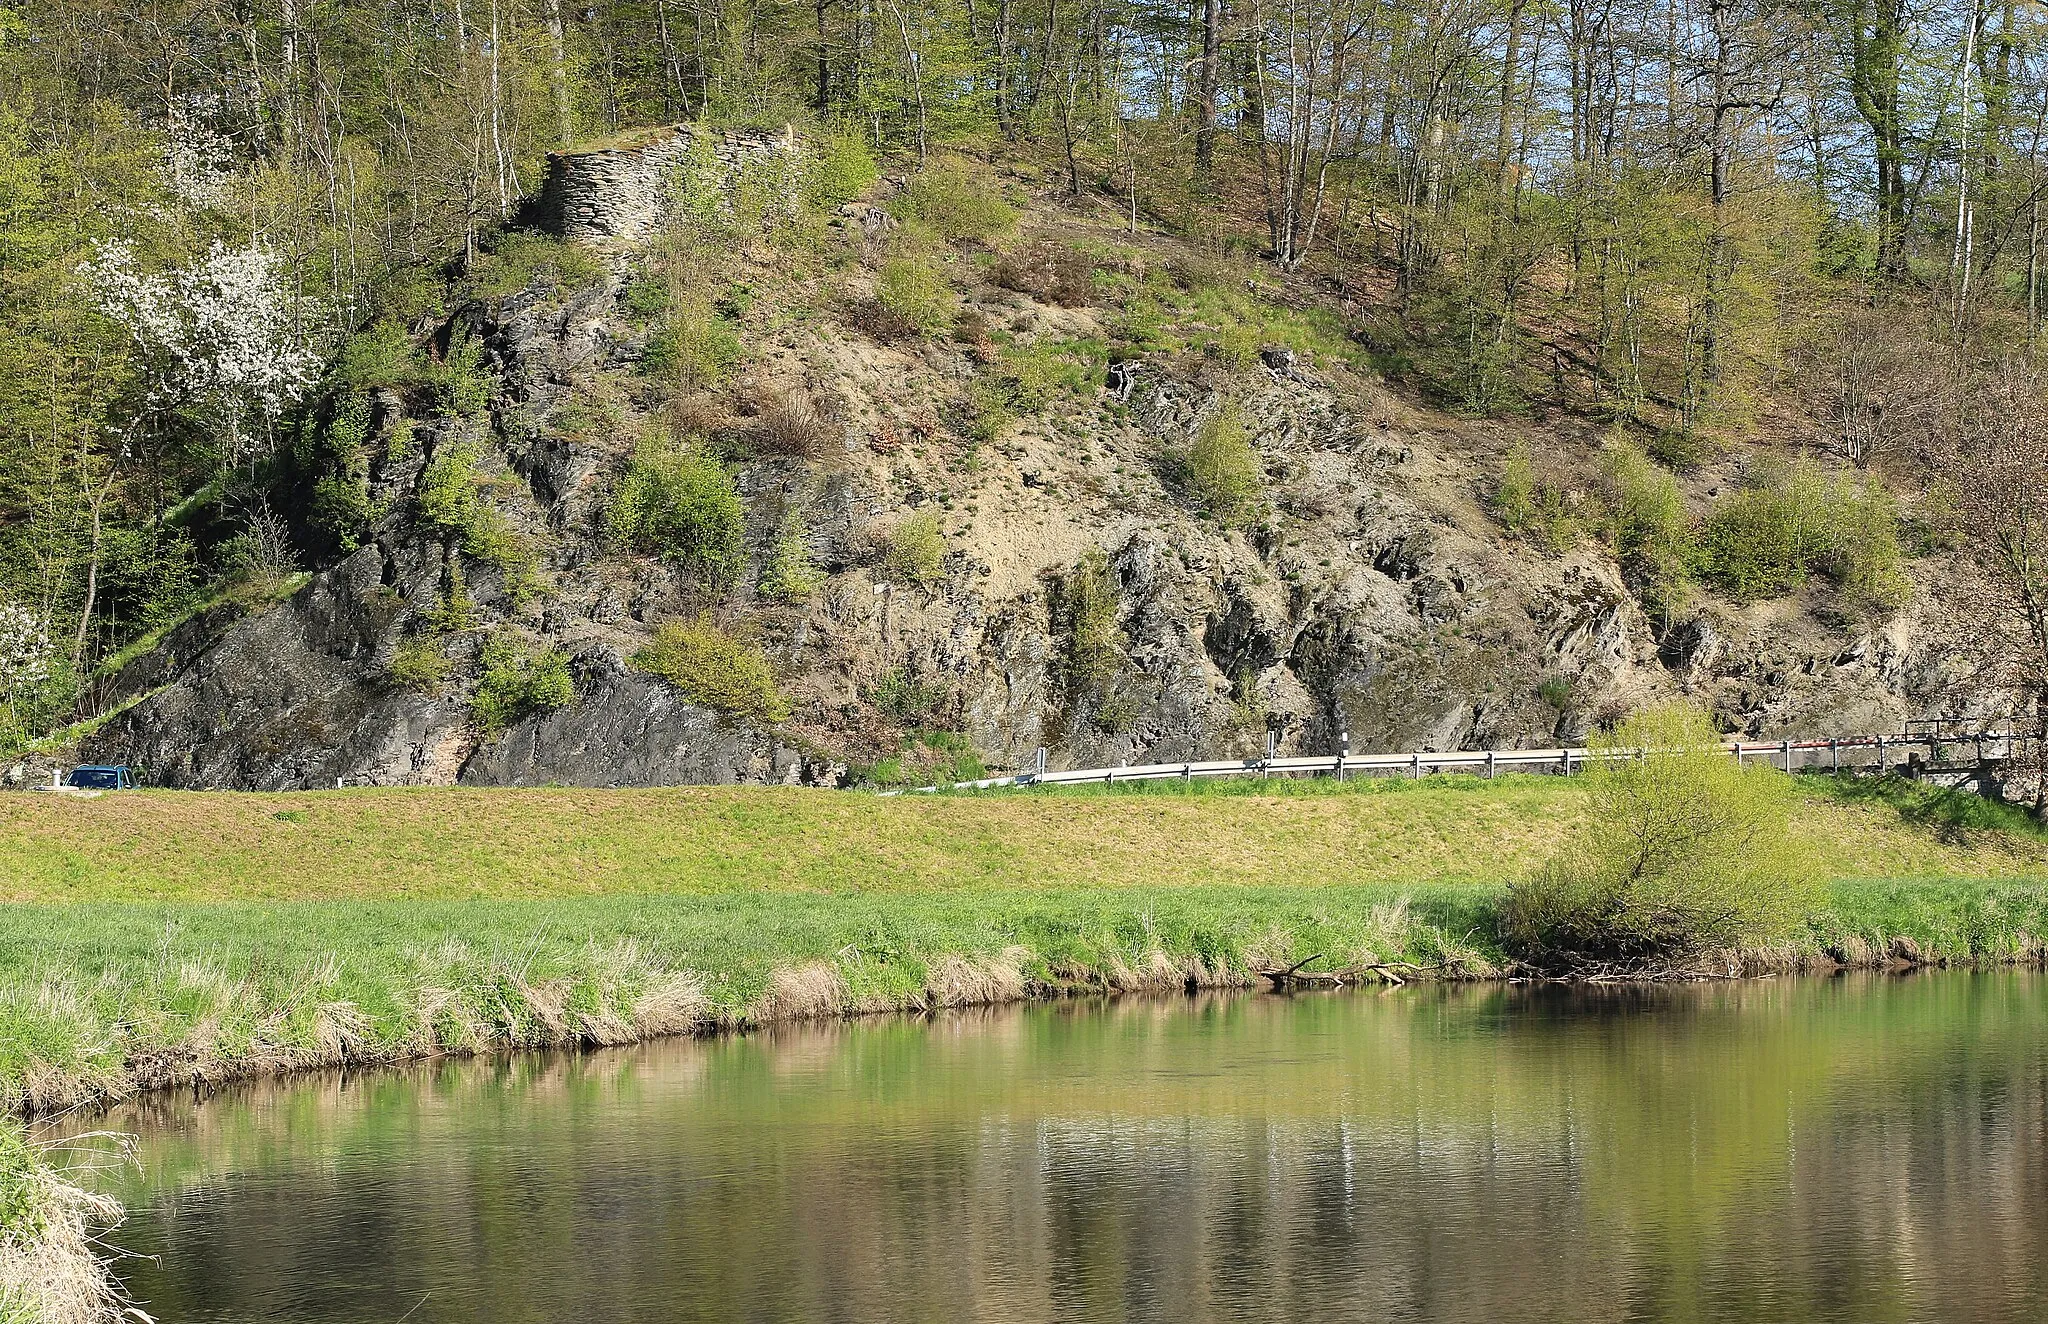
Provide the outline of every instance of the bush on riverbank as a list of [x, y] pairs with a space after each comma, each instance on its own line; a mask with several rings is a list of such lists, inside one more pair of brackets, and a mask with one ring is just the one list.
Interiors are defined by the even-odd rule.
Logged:
[[1686, 705], [1670, 705], [1640, 713], [1613, 731], [1605, 748], [1647, 750], [1643, 757], [1599, 762], [1586, 774], [1592, 811], [1534, 878], [1510, 886], [1501, 904], [1501, 935], [1509, 949], [1540, 965], [1570, 967], [1603, 962], [1641, 965], [1715, 949], [1754, 948], [1782, 942], [1804, 921], [1819, 893], [1817, 865], [1789, 830], [1798, 795], [1791, 778], [1764, 766], [1742, 766], [1728, 757], [1706, 715]]

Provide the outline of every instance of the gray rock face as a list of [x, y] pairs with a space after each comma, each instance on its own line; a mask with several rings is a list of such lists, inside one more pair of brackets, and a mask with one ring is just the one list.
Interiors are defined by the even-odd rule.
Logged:
[[529, 718], [478, 750], [463, 766], [458, 781], [473, 785], [551, 785], [598, 786], [759, 783], [832, 784], [842, 768], [685, 702], [664, 682], [629, 671], [615, 653], [602, 649], [577, 660], [579, 698], [574, 704]]

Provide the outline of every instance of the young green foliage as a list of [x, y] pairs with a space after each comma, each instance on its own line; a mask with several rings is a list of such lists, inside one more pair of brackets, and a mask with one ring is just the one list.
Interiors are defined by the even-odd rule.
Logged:
[[574, 684], [568, 668], [568, 653], [557, 648], [530, 654], [504, 634], [494, 634], [486, 641], [480, 655], [481, 670], [471, 702], [471, 712], [478, 728], [489, 736], [535, 712], [565, 705], [575, 698]]
[[1567, 966], [1590, 962], [1640, 963], [1683, 958], [1708, 950], [1769, 944], [1789, 938], [1819, 897], [1816, 863], [1789, 829], [1797, 798], [1790, 776], [1763, 765], [1740, 765], [1727, 754], [1706, 715], [1686, 704], [1671, 704], [1636, 714], [1600, 741], [1585, 775], [1593, 811], [1535, 877], [1512, 885], [1501, 905], [1501, 932], [1508, 947], [1540, 965]]
[[691, 621], [672, 620], [661, 623], [651, 641], [632, 654], [633, 667], [671, 683], [692, 703], [725, 715], [766, 725], [788, 719], [791, 707], [778, 688], [771, 664], [760, 648], [721, 628], [707, 615]]
[[938, 514], [929, 507], [912, 513], [899, 520], [886, 536], [882, 561], [883, 570], [897, 582], [930, 589], [942, 579], [946, 545]]
[[1185, 486], [1199, 509], [1226, 527], [1239, 527], [1255, 520], [1264, 506], [1265, 484], [1264, 469], [1241, 413], [1227, 408], [1205, 421], [1186, 453], [1184, 462]]
[[745, 512], [731, 475], [721, 463], [662, 436], [642, 443], [620, 481], [607, 516], [611, 537], [619, 545], [692, 571], [711, 589], [722, 591], [734, 583], [746, 565]]

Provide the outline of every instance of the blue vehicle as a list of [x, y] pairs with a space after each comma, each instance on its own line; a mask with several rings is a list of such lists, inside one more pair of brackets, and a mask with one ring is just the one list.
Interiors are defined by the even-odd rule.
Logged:
[[72, 769], [67, 779], [67, 786], [83, 789], [111, 790], [134, 789], [137, 783], [128, 765], [82, 765]]

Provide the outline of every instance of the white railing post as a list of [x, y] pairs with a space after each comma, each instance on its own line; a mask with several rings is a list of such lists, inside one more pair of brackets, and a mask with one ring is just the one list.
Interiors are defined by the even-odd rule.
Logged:
[[1878, 754], [1878, 760], [1879, 772], [1881, 777], [1888, 775], [1888, 761], [1886, 737], [1879, 735], [1876, 739]]
[[1839, 747], [1837, 738], [1831, 737], [1828, 742], [1831, 761], [1831, 773], [1839, 773], [1840, 768], [1839, 759]]
[[1792, 772], [1792, 763], [1791, 742], [1784, 738], [1781, 742], [1781, 755], [1783, 760], [1784, 770], [1788, 774]]
[[1496, 754], [1494, 750], [1490, 749], [1486, 753], [1485, 774], [1487, 781], [1495, 778]]
[[1421, 775], [1421, 755], [1419, 751], [1411, 755], [1411, 780], [1419, 779]]

